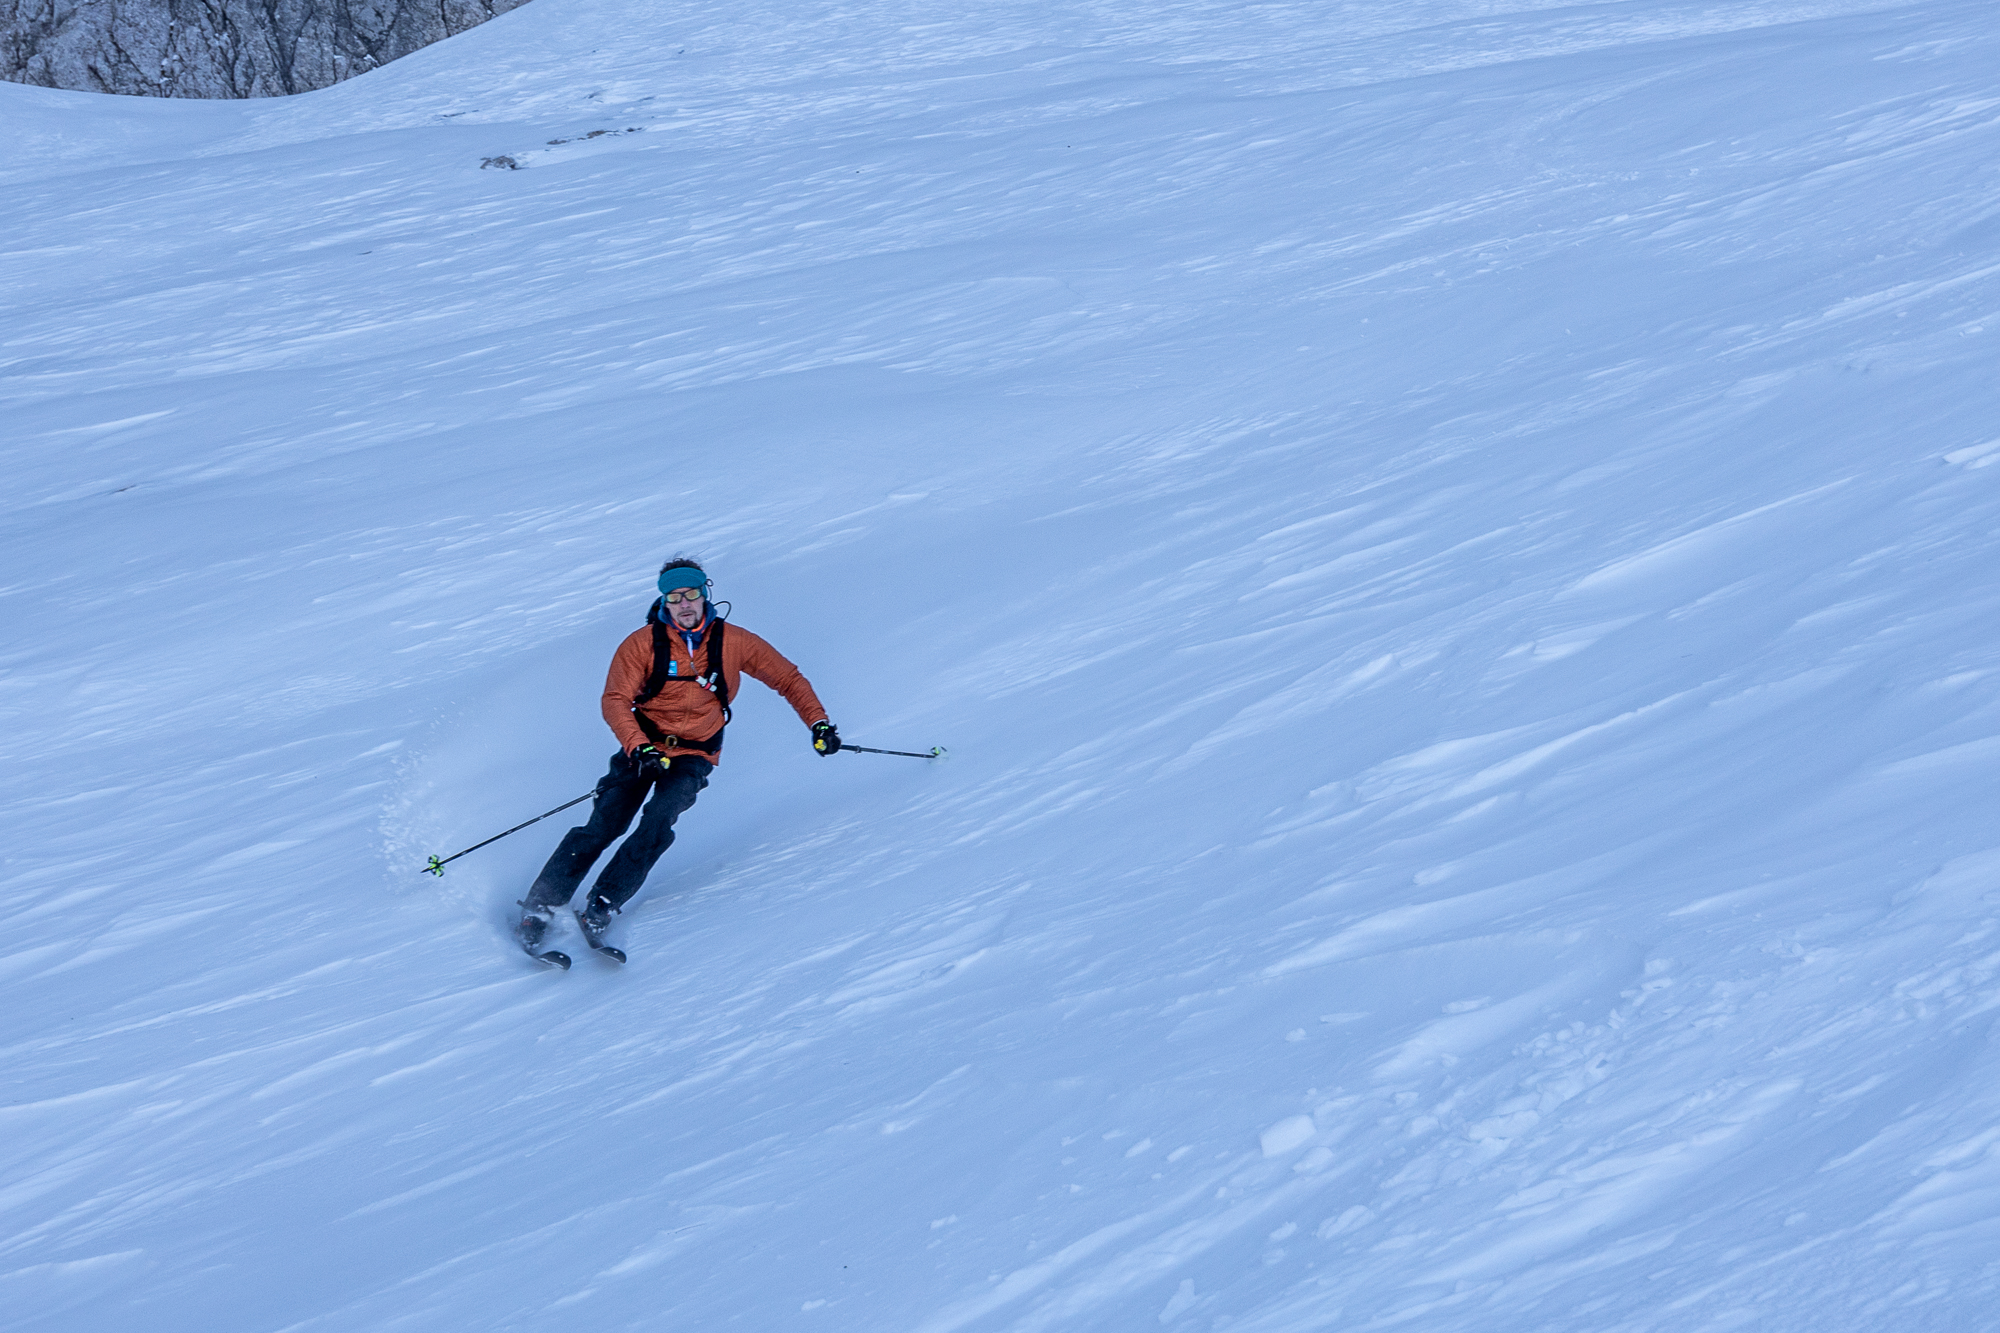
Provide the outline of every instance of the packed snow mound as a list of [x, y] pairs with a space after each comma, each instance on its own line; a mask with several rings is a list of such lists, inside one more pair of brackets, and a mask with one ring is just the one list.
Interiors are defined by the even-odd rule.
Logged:
[[[539, 3], [330, 90], [261, 103], [146, 102], [0, 86], [4, 274], [6, 1001], [2, 1295], [20, 1330], [1257, 1330], [1965, 1330], [1988, 1322], [2000, 1235], [1999, 591], [1999, 40], [1986, 3], [1008, 5]], [[539, 971], [505, 937], [514, 904], [572, 817], [550, 819], [426, 877], [420, 866], [591, 788], [612, 748], [596, 700], [609, 652], [643, 617], [660, 559], [701, 551], [734, 618], [801, 664], [851, 741], [952, 757], [817, 756], [783, 702], [746, 683], [721, 767], [614, 937], [632, 960]]]

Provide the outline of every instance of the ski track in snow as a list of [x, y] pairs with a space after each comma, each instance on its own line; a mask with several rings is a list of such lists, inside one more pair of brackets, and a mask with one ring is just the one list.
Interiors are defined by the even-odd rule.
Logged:
[[[0, 1298], [21, 1330], [577, 1328], [1690, 1330], [1972, 1329], [1998, 1294], [2000, 901], [1997, 394], [1999, 35], [1976, 3], [1403, 4], [659, 7], [543, 0], [361, 78], [302, 98], [157, 103], [0, 85], [0, 421], [5, 421], [5, 896]], [[504, 923], [567, 814], [424, 877], [416, 867], [590, 787], [611, 748], [595, 710], [604, 659], [643, 612], [653, 562], [702, 550], [739, 619], [800, 662], [857, 743], [951, 747], [948, 763], [811, 755], [784, 705], [750, 686], [720, 771], [616, 936], [633, 961], [544, 974], [510, 951]]]

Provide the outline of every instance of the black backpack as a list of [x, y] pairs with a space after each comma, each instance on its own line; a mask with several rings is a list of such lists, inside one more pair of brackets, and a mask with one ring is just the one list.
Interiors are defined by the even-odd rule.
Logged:
[[[722, 666], [722, 649], [726, 622], [711, 610], [712, 621], [707, 633], [705, 673], [687, 678], [669, 673], [675, 664], [672, 659], [670, 631], [661, 614], [661, 602], [656, 602], [647, 617], [652, 633], [653, 663], [641, 690], [633, 699], [633, 715], [641, 730], [652, 742], [665, 748], [691, 750], [710, 755], [719, 753], [726, 728], [731, 718], [727, 681]], [[690, 683], [713, 693], [722, 708], [724, 725], [705, 741], [694, 741], [667, 734], [640, 710], [641, 706], [659, 695], [668, 683]]]

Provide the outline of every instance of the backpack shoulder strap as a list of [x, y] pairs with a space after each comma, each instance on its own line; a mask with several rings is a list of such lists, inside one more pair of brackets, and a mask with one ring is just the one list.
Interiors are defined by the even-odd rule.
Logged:
[[706, 665], [711, 687], [723, 711], [725, 726], [730, 719], [729, 698], [727, 678], [723, 669], [723, 641], [726, 622], [717, 617], [710, 626]]
[[633, 697], [633, 706], [635, 710], [658, 695], [669, 678], [669, 672], [672, 664], [670, 640], [664, 625], [657, 620], [651, 620], [650, 625], [652, 636], [653, 660], [647, 677], [639, 693]]

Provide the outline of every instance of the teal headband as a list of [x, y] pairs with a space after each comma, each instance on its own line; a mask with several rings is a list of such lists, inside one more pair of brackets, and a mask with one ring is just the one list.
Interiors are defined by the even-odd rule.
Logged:
[[677, 589], [692, 588], [705, 592], [708, 579], [704, 572], [698, 568], [678, 567], [663, 572], [659, 577], [658, 586], [662, 596]]

